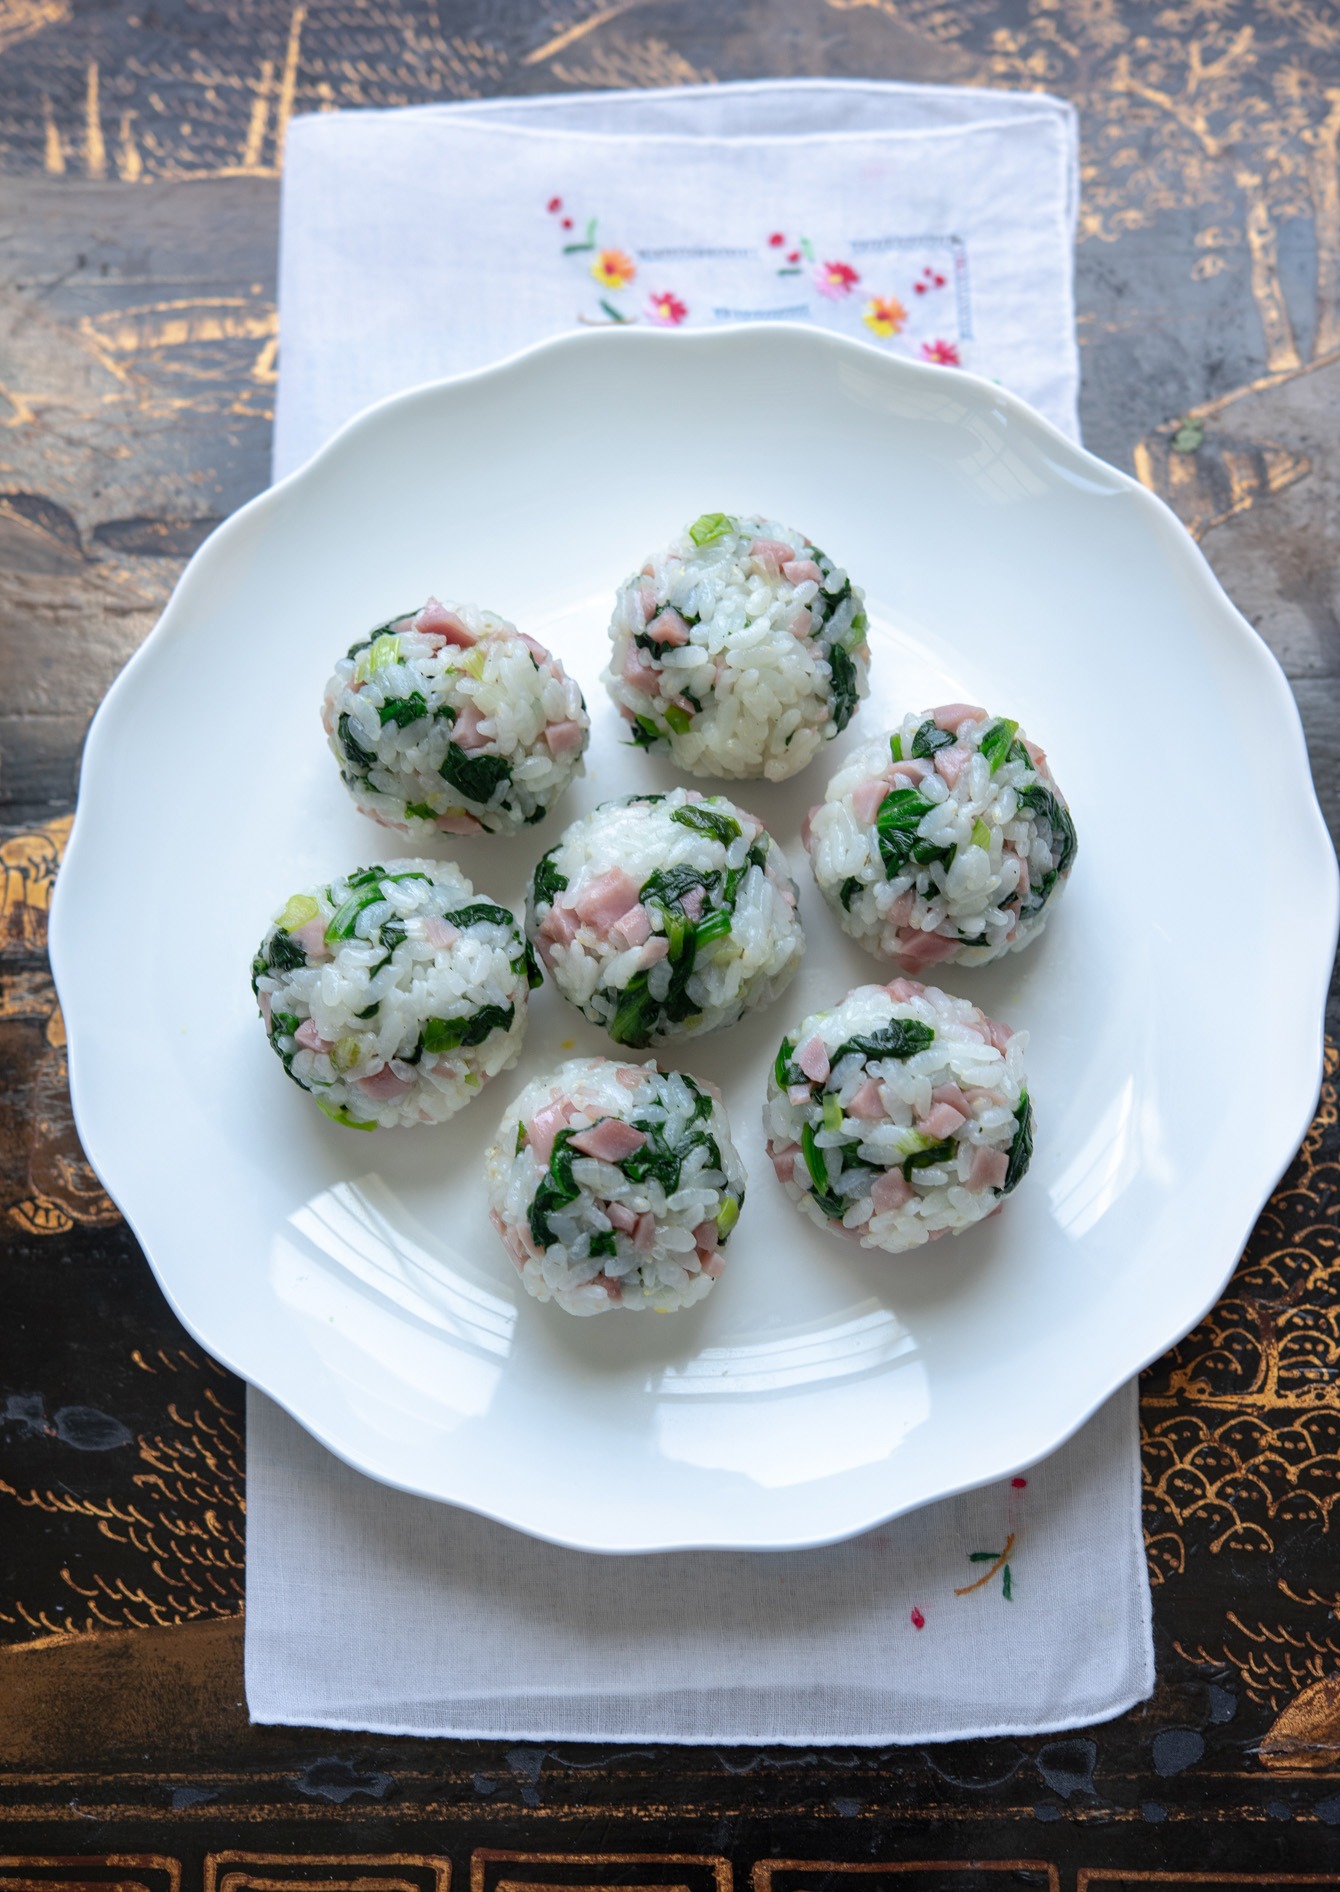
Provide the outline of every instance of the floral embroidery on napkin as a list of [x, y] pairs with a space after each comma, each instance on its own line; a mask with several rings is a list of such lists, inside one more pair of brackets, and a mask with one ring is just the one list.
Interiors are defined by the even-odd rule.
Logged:
[[[579, 323], [598, 326], [644, 323], [675, 328], [691, 322], [802, 319], [862, 336], [912, 358], [952, 368], [964, 365], [963, 345], [971, 339], [966, 250], [960, 238], [948, 235], [867, 238], [835, 243], [773, 226], [758, 236], [756, 249], [702, 243], [666, 248], [639, 247], [622, 230], [610, 241], [595, 215], [579, 221], [559, 194], [544, 204], [561, 235], [560, 251], [596, 286], [596, 294], [575, 312]], [[782, 304], [768, 300], [768, 284], [783, 282], [798, 299]], [[708, 301], [715, 291], [735, 300]]]
[[1011, 1479], [1006, 1509], [1008, 1529], [1002, 1549], [998, 1551], [972, 1551], [967, 1553], [969, 1562], [975, 1564], [986, 1563], [989, 1567], [971, 1582], [954, 1590], [955, 1597], [967, 1596], [989, 1585], [999, 1573], [1001, 1580], [1001, 1595], [1004, 1601], [1014, 1601], [1014, 1584], [1010, 1560], [1019, 1537], [1022, 1496], [1028, 1484], [1026, 1477], [1016, 1476]]

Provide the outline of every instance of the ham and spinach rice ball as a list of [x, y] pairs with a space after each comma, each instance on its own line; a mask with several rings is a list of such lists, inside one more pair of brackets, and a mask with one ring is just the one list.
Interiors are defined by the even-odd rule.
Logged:
[[326, 686], [321, 718], [343, 779], [360, 810], [382, 824], [417, 835], [493, 833], [512, 834], [539, 821], [583, 767], [590, 726], [581, 690], [546, 648], [491, 611], [430, 600], [420, 609], [378, 626], [349, 648]]
[[529, 1293], [579, 1316], [617, 1308], [674, 1311], [704, 1298], [724, 1268], [724, 1251], [744, 1201], [746, 1176], [718, 1092], [679, 1072], [662, 1073], [653, 1062], [637, 1065], [597, 1058], [573, 1060], [527, 1085], [507, 1113], [485, 1163], [491, 1218]]
[[822, 743], [843, 731], [867, 689], [869, 653], [863, 595], [836, 564], [802, 535], [770, 520], [703, 514], [664, 551], [652, 557], [619, 590], [611, 623], [612, 657], [604, 681], [637, 746], [669, 751], [677, 765], [695, 775], [785, 780], [811, 761]]
[[1075, 829], [1066, 803], [1051, 774], [1043, 751], [1020, 732], [1017, 722], [957, 702], [906, 718], [897, 730], [859, 747], [829, 783], [825, 801], [809, 813], [803, 834], [817, 883], [847, 933], [872, 952], [913, 973], [940, 962], [981, 965], [1025, 946], [1040, 933], [1071, 871], [1077, 848]]
[[870, 1247], [897, 1254], [971, 1226], [991, 1213], [1020, 1182], [1032, 1158], [1033, 1118], [1022, 1060], [1028, 1034], [1014, 1033], [967, 1001], [902, 978], [856, 989], [834, 1010], [812, 1015], [782, 1042], [770, 1080], [764, 1122], [769, 1154], [787, 1193], [811, 1221]]
[[471, 1101], [489, 1079], [516, 1062], [525, 1029], [529, 988], [541, 977], [510, 910], [474, 896], [471, 883], [450, 863], [410, 859], [362, 869], [291, 897], [270, 925], [252, 965], [252, 984], [272, 1047], [289, 1075], [333, 1121], [362, 1130], [442, 1122]]
[[804, 952], [804, 938], [796, 910], [797, 890], [783, 853], [758, 820], [723, 797], [681, 789], [606, 802], [570, 827], [534, 869], [526, 928], [563, 996], [621, 1044], [639, 1047], [719, 1029], [778, 996], [791, 979]]

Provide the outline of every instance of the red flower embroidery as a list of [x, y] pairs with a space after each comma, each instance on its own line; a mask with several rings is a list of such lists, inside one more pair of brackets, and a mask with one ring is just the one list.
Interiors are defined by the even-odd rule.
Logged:
[[561, 227], [565, 230], [571, 230], [574, 226], [572, 217], [564, 217], [561, 222]]
[[917, 281], [914, 285], [914, 293], [921, 295], [925, 295], [927, 285], [922, 281]]
[[556, 213], [562, 209], [562, 198], [555, 196], [548, 200], [547, 209], [550, 214]]
[[792, 265], [800, 263], [800, 252], [796, 250], [788, 253], [786, 261]]
[[785, 242], [785, 234], [781, 232], [774, 232], [768, 236], [768, 242], [771, 247], [778, 248], [783, 246]]
[[921, 351], [924, 360], [942, 365], [961, 366], [959, 351], [955, 345], [947, 341], [937, 339], [929, 343], [923, 343]]
[[910, 1619], [912, 1624], [915, 1629], [920, 1630], [924, 1628], [925, 1624], [925, 1619], [923, 1614], [919, 1607], [914, 1606], [910, 1613]]
[[1015, 1477], [1011, 1479], [1011, 1484], [1014, 1489], [1024, 1489], [1027, 1485], [1027, 1479], [1023, 1477]]
[[649, 297], [645, 312], [648, 320], [661, 326], [678, 326], [685, 320], [689, 312], [686, 304], [672, 293], [667, 291], [654, 293]]
[[853, 288], [860, 280], [859, 274], [850, 264], [839, 261], [825, 261], [816, 267], [813, 273], [814, 286], [821, 294], [830, 299], [839, 300], [850, 294]]

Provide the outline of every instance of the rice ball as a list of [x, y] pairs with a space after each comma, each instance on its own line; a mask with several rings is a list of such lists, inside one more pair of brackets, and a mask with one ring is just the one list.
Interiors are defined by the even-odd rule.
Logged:
[[769, 520], [713, 513], [700, 516], [666, 550], [648, 559], [618, 592], [611, 624], [612, 654], [604, 683], [638, 746], [670, 753], [677, 765], [696, 775], [783, 780], [809, 764], [822, 743], [843, 731], [868, 687], [869, 648], [863, 594], [840, 568], [802, 534]]
[[527, 911], [527, 932], [564, 996], [619, 1044], [639, 1047], [720, 1029], [777, 997], [793, 977], [805, 949], [794, 884], [784, 854], [756, 818], [722, 797], [680, 789], [607, 802], [572, 824], [534, 870]]
[[724, 1252], [744, 1202], [746, 1173], [731, 1139], [727, 1115], [717, 1091], [680, 1072], [661, 1073], [654, 1062], [636, 1065], [597, 1058], [572, 1060], [527, 1085], [505, 1115], [485, 1165], [491, 1219], [529, 1294], [579, 1316], [616, 1309], [674, 1311], [704, 1298], [724, 1269]]
[[287, 1073], [333, 1121], [362, 1130], [442, 1122], [470, 1102], [488, 1080], [517, 1061], [525, 1028], [529, 990], [541, 977], [510, 910], [474, 897], [471, 882], [451, 863], [406, 859], [358, 870], [291, 897], [272, 922], [252, 963], [252, 985], [271, 1045]]
[[845, 931], [871, 951], [913, 973], [938, 963], [983, 964], [1024, 947], [1040, 934], [1070, 874], [1077, 848], [1074, 824], [1042, 750], [1022, 734], [1016, 722], [957, 702], [907, 717], [892, 735], [875, 738], [854, 752], [828, 785], [825, 799], [807, 818], [803, 834], [816, 881]]
[[1033, 1152], [1033, 1114], [1022, 1062], [1028, 1036], [990, 1018], [969, 1002], [901, 977], [888, 985], [859, 986], [832, 1010], [811, 1015], [783, 1040], [769, 1083], [763, 1120], [769, 1156], [788, 1195], [811, 1221], [870, 1247], [897, 1254], [970, 1227], [993, 1212], [1023, 1179]]
[[386, 826], [416, 835], [493, 833], [512, 834], [541, 820], [576, 775], [582, 774], [590, 724], [581, 690], [546, 648], [494, 613], [467, 605], [445, 605], [432, 598], [421, 608], [377, 627], [349, 648], [326, 686], [321, 718], [344, 781], [361, 811]]

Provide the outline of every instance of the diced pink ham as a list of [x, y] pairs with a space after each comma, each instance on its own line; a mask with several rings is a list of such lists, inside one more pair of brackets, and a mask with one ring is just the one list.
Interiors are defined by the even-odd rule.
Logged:
[[694, 1242], [699, 1254], [705, 1256], [713, 1254], [719, 1246], [719, 1233], [715, 1220], [707, 1220], [695, 1227], [693, 1231]]
[[996, 1050], [1004, 1054], [1013, 1035], [1013, 1029], [1002, 1022], [994, 1019], [987, 1019], [989, 1039]]
[[554, 1141], [559, 1131], [567, 1126], [574, 1113], [574, 1106], [568, 1098], [560, 1098], [542, 1107], [525, 1124], [527, 1142], [534, 1152], [538, 1163], [547, 1168], [552, 1152]]
[[813, 617], [809, 607], [801, 607], [792, 614], [787, 626], [793, 636], [798, 640], [804, 640], [810, 636], [813, 626]]
[[793, 585], [808, 581], [818, 583], [822, 582], [822, 571], [812, 560], [793, 556], [781, 564], [782, 575]]
[[983, 1087], [970, 1087], [966, 1095], [971, 1113], [975, 1113], [979, 1105], [984, 1108], [999, 1108], [1005, 1103], [1004, 1097], [993, 1090]]
[[792, 1085], [787, 1090], [788, 1101], [794, 1106], [802, 1106], [808, 1103], [810, 1099], [810, 1090], [808, 1085]]
[[585, 887], [574, 901], [573, 908], [579, 919], [603, 936], [610, 926], [638, 902], [638, 885], [621, 867], [613, 867], [598, 875]]
[[456, 614], [441, 604], [437, 599], [430, 597], [424, 606], [413, 619], [412, 626], [414, 630], [442, 638], [446, 643], [465, 648], [471, 647], [478, 641], [476, 636]]
[[579, 924], [577, 914], [568, 907], [555, 900], [538, 929], [540, 937], [556, 944], [569, 944], [576, 936]]
[[925, 1117], [917, 1121], [916, 1128], [923, 1134], [938, 1142], [951, 1137], [966, 1120], [966, 1114], [947, 1102], [933, 1103], [931, 1109]]
[[318, 916], [293, 931], [292, 937], [301, 946], [310, 958], [325, 958], [330, 956], [330, 950], [324, 938], [326, 922]]
[[451, 740], [466, 753], [473, 753], [485, 748], [492, 739], [482, 733], [481, 724], [484, 719], [480, 717], [476, 704], [467, 698], [460, 707], [451, 728]]
[[513, 1260], [519, 1271], [524, 1271], [525, 1265], [531, 1254], [524, 1235], [520, 1228], [506, 1225], [497, 1210], [490, 1210], [490, 1220], [499, 1235], [508, 1254]]
[[892, 771], [895, 782], [900, 778], [905, 778], [908, 785], [918, 785], [931, 771], [931, 764], [924, 759], [915, 757], [900, 760], [892, 764]]
[[824, 1083], [830, 1074], [830, 1063], [828, 1051], [821, 1036], [815, 1032], [797, 1048], [796, 1060], [804, 1074], [813, 1082]]
[[910, 921], [916, 906], [917, 896], [915, 888], [908, 888], [891, 904], [885, 919], [885, 925], [891, 925], [896, 929], [906, 926]]
[[543, 739], [555, 760], [574, 753], [581, 748], [583, 736], [582, 727], [576, 720], [564, 719], [547, 725], [543, 732]]
[[808, 850], [810, 845], [813, 819], [824, 804], [816, 804], [810, 807], [803, 820], [801, 830], [802, 845]]
[[1046, 753], [1041, 747], [1024, 736], [1021, 740], [1036, 771], [1043, 771], [1046, 767]]
[[964, 768], [970, 760], [971, 750], [959, 743], [955, 743], [937, 751], [934, 758], [935, 769], [951, 789], [956, 786]]
[[267, 1033], [270, 1032], [273, 995], [268, 990], [258, 994], [258, 1001], [260, 1010]]
[[459, 929], [445, 919], [435, 916], [431, 916], [421, 920], [422, 938], [436, 950], [444, 949], [452, 944], [459, 936]]
[[700, 919], [705, 895], [705, 887], [698, 885], [687, 891], [682, 898], [682, 905], [686, 918], [695, 924]]
[[661, 669], [652, 662], [637, 645], [630, 645], [623, 662], [621, 673], [623, 680], [652, 697], [658, 694], [661, 675]]
[[521, 639], [539, 667], [553, 661], [551, 654], [545, 646], [529, 635], [523, 632], [519, 634]]
[[659, 645], [674, 647], [683, 646], [689, 642], [689, 629], [685, 621], [677, 611], [667, 607], [658, 614], [646, 627], [646, 634]]
[[879, 1084], [873, 1079], [867, 1077], [846, 1107], [847, 1114], [860, 1120], [873, 1122], [884, 1118], [886, 1114]]
[[799, 1145], [791, 1144], [778, 1149], [769, 1148], [769, 1154], [778, 1180], [783, 1183], [792, 1179], [795, 1158], [799, 1149]]
[[979, 1145], [974, 1152], [968, 1179], [968, 1187], [977, 1190], [988, 1188], [999, 1189], [1003, 1187], [1008, 1171], [1008, 1152]]
[[624, 1204], [615, 1202], [605, 1204], [605, 1213], [614, 1228], [622, 1232], [633, 1233], [636, 1227], [637, 1215]]
[[948, 1104], [961, 1114], [964, 1119], [971, 1114], [971, 1107], [961, 1088], [956, 1083], [948, 1082], [934, 1088], [932, 1092], [932, 1104]]
[[379, 1102], [393, 1101], [411, 1087], [410, 1081], [397, 1075], [389, 1064], [376, 1073], [358, 1080], [359, 1089], [368, 1097]]
[[900, 939], [896, 947], [896, 956], [908, 969], [917, 970], [940, 962], [951, 956], [959, 943], [934, 932], [917, 931], [909, 938]]
[[652, 935], [644, 942], [637, 964], [639, 969], [646, 969], [667, 956], [669, 952], [669, 940], [663, 935]]
[[876, 1177], [871, 1188], [871, 1197], [875, 1214], [882, 1214], [900, 1208], [912, 1198], [914, 1192], [899, 1169], [893, 1168], [883, 1172]]
[[726, 1258], [719, 1250], [704, 1254], [700, 1249], [699, 1254], [702, 1273], [710, 1278], [719, 1278], [724, 1271], [726, 1263]]
[[483, 832], [482, 825], [475, 817], [465, 812], [443, 814], [436, 817], [435, 826], [442, 832], [458, 835], [471, 835]]
[[750, 543], [749, 554], [763, 569], [770, 578], [780, 576], [784, 564], [795, 559], [795, 551], [789, 544], [764, 538], [757, 538]]
[[644, 1255], [651, 1252], [655, 1245], [656, 1233], [656, 1225], [654, 1217], [649, 1213], [643, 1213], [638, 1216], [634, 1232], [634, 1249], [637, 1254]]
[[983, 708], [955, 701], [932, 709], [929, 713], [937, 726], [954, 735], [965, 721], [979, 721], [985, 719], [987, 713]]
[[305, 1048], [314, 1052], [328, 1051], [332, 1047], [331, 1042], [324, 1039], [313, 1019], [309, 1017], [301, 1023], [294, 1035], [295, 1042]]
[[651, 920], [647, 908], [638, 902], [609, 927], [608, 938], [613, 944], [628, 948], [640, 945], [648, 938], [651, 930]]
[[927, 988], [920, 982], [899, 977], [887, 983], [885, 989], [896, 1003], [905, 1003], [924, 994]]
[[606, 1117], [590, 1128], [579, 1132], [570, 1139], [570, 1147], [598, 1161], [617, 1164], [643, 1146], [647, 1140], [646, 1134], [618, 1118]]
[[603, 1288], [609, 1300], [613, 1303], [621, 1303], [623, 1291], [623, 1284], [619, 1279], [603, 1274], [596, 1278], [593, 1284]]
[[620, 1065], [616, 1070], [616, 1080], [631, 1091], [637, 1091], [645, 1081], [645, 1075], [643, 1071], [635, 1067]]
[[875, 822], [880, 808], [892, 786], [891, 775], [883, 774], [858, 784], [851, 797], [853, 817], [863, 826]]

